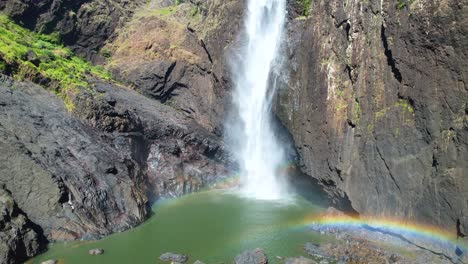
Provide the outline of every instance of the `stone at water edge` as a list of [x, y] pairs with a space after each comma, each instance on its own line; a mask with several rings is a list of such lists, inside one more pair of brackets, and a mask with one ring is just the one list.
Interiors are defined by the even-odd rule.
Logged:
[[258, 248], [253, 250], [247, 251], [245, 251], [235, 257], [235, 264], [267, 264], [268, 260], [266, 255], [263, 249]]
[[104, 253], [104, 250], [99, 248], [95, 248], [97, 249], [93, 249], [89, 250], [89, 254], [92, 255], [100, 255]]
[[169, 252], [167, 252], [160, 255], [159, 259], [163, 261], [169, 261], [177, 263], [184, 263], [188, 261], [188, 257], [186, 255]]
[[291, 258], [287, 258], [284, 263], [287, 264], [316, 264], [316, 262], [314, 260], [306, 258], [301, 256], [302, 257]]
[[55, 264], [58, 262], [55, 260], [49, 260], [41, 262], [41, 264]]
[[199, 260], [197, 260], [192, 264], [205, 264], [205, 263]]
[[305, 243], [304, 248], [305, 250], [309, 255], [321, 258], [326, 258], [330, 256], [321, 248], [319, 244], [309, 242], [311, 243]]

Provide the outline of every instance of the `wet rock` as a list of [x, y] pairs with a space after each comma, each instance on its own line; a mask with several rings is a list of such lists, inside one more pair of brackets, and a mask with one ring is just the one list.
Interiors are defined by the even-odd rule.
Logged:
[[89, 253], [91, 255], [100, 255], [104, 253], [104, 250], [100, 248], [97, 248], [89, 250], [88, 254]]
[[197, 260], [192, 264], [205, 264], [205, 263], [199, 260]]
[[235, 257], [235, 264], [267, 264], [268, 260], [266, 255], [263, 249], [258, 248], [253, 250], [247, 251], [245, 251]]
[[327, 253], [321, 248], [319, 244], [313, 243], [307, 243], [304, 245], [304, 249], [309, 255], [321, 258], [328, 257]]
[[55, 264], [58, 262], [55, 260], [49, 260], [41, 262], [41, 264]]
[[306, 258], [301, 256], [302, 257], [292, 258], [286, 258], [285, 262], [283, 263], [288, 264], [316, 264], [316, 262], [314, 260]]
[[176, 253], [168, 252], [167, 253], [163, 253], [159, 258], [160, 260], [165, 261], [170, 261], [178, 263], [184, 263], [188, 261], [188, 257], [185, 255]]
[[[147, 168], [145, 172], [145, 185], [150, 201], [156, 197], [178, 197], [195, 191], [229, 174], [227, 169], [231, 162], [221, 138], [214, 135], [194, 121], [173, 108], [134, 92], [119, 88], [107, 83], [96, 81], [95, 86], [100, 92], [100, 96], [94, 96], [88, 93], [77, 96], [74, 102], [79, 110], [75, 114], [85, 123], [95, 128], [108, 132], [117, 132], [118, 137], [112, 138], [114, 145], [122, 155], [138, 162], [139, 166]], [[111, 98], [115, 102], [112, 106], [106, 102]]]
[[19, 209], [11, 194], [4, 186], [0, 184], [0, 263], [11, 264], [22, 263], [42, 250], [45, 249], [46, 241], [44, 237], [40, 231]]

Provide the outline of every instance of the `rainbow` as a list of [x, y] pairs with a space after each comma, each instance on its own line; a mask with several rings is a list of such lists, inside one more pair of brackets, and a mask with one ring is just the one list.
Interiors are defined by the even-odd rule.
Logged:
[[457, 247], [464, 252], [468, 252], [468, 247], [467, 242], [457, 238], [455, 231], [448, 231], [432, 225], [418, 224], [399, 219], [371, 217], [365, 217], [361, 218], [342, 214], [325, 214], [327, 213], [319, 215], [313, 214], [305, 218], [299, 225], [308, 227], [333, 228], [362, 228], [373, 231], [389, 234], [400, 238], [409, 241], [414, 238], [420, 241], [428, 241], [435, 242], [439, 245], [445, 247]]

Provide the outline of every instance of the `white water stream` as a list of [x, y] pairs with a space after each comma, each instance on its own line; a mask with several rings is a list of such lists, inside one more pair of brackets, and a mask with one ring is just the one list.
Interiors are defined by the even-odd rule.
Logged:
[[235, 90], [233, 98], [236, 109], [236, 116], [234, 123], [227, 133], [234, 143], [233, 148], [240, 166], [242, 193], [250, 197], [261, 199], [281, 199], [287, 195], [286, 181], [281, 172], [281, 167], [285, 160], [284, 150], [274, 133], [271, 120], [271, 101], [275, 91], [275, 85], [270, 85], [270, 71], [277, 57], [285, 19], [285, 0], [249, 0], [247, 16], [245, 22], [245, 40], [238, 54], [233, 67], [233, 73], [235, 85]]

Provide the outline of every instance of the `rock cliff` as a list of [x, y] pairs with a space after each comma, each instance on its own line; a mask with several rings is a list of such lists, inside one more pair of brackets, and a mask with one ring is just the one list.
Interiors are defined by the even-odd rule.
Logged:
[[284, 49], [283, 86], [279, 92], [275, 111], [293, 136], [304, 172], [318, 180], [333, 197], [348, 197], [354, 209], [364, 215], [398, 218], [438, 225], [464, 237], [468, 226], [468, 206], [466, 202], [468, 195], [468, 127], [467, 114], [468, 90], [466, 83], [468, 72], [467, 54], [468, 46], [468, 6], [466, 1], [436, 1], [428, 0], [406, 1], [312, 1], [305, 11], [301, 5], [292, 5]]
[[[74, 58], [61, 48], [44, 44], [44, 36], [38, 37], [38, 43], [22, 43], [31, 49], [39, 45], [49, 52], [39, 56], [27, 48], [16, 57], [0, 50], [0, 71], [8, 76], [0, 77], [0, 182], [9, 190], [24, 223], [21, 228], [27, 250], [0, 258], [14, 260], [17, 253], [26, 258], [40, 251], [44, 244], [42, 237], [52, 240], [95, 238], [134, 226], [145, 219], [149, 202], [161, 197], [173, 197], [197, 190], [225, 176], [232, 163], [222, 140], [223, 122], [230, 107], [231, 83], [229, 69], [229, 57], [239, 41], [246, 1], [237, 0], [67, 1], [0, 0], [0, 9], [18, 24], [35, 31], [58, 36], [61, 42], [77, 54], [105, 67], [113, 76], [109, 78], [89, 65], [73, 67]], [[363, 215], [398, 218], [438, 225], [462, 237], [468, 232], [468, 91], [466, 85], [468, 70], [468, 2], [452, 0], [414, 0], [324, 1], [290, 0], [279, 75], [279, 88], [274, 108], [279, 120], [294, 142], [300, 167], [305, 174], [316, 179], [336, 202], [349, 201], [354, 210]], [[50, 72], [50, 61], [58, 59], [66, 64], [70, 72], [53, 81], [56, 72]], [[70, 93], [59, 89], [69, 78], [78, 83]], [[37, 67], [33, 75], [24, 69]], [[13, 250], [12, 244], [0, 245]]]
[[[137, 2], [120, 1], [86, 1], [70, 3], [66, 1], [0, 1], [0, 8], [19, 24], [42, 33], [58, 32], [60, 39], [76, 53], [99, 63], [105, 63], [114, 74], [114, 78], [105, 78], [96, 67], [85, 64], [45, 35], [37, 35], [19, 28], [2, 16], [2, 22], [8, 35], [0, 37], [0, 69], [5, 75], [0, 75], [0, 184], [4, 184], [24, 215], [20, 218], [38, 229], [30, 232], [25, 224], [23, 235], [11, 240], [7, 229], [1, 231], [9, 249], [2, 258], [8, 263], [17, 263], [41, 251], [48, 240], [96, 239], [111, 233], [125, 230], [142, 222], [147, 217], [148, 209], [152, 202], [161, 197], [175, 197], [198, 190], [229, 175], [227, 168], [233, 164], [225, 150], [221, 135], [221, 114], [224, 110], [225, 100], [221, 66], [216, 70], [214, 65], [224, 63], [222, 52], [225, 46], [218, 45], [213, 34], [221, 34], [218, 21], [206, 33], [203, 40], [195, 34], [194, 28], [176, 22], [170, 14], [162, 15], [161, 6], [148, 6], [157, 11], [152, 15], [142, 15], [148, 9], [142, 9], [132, 18]], [[135, 53], [125, 54], [124, 32], [135, 30], [134, 23], [163, 24], [155, 33], [167, 26], [167, 31], [178, 30], [177, 39], [169, 34], [149, 40], [149, 45], [159, 46], [158, 40], [174, 45], [160, 47], [161, 56], [152, 57], [152, 50], [138, 49], [139, 38], [132, 36]], [[188, 3], [179, 7], [185, 7], [188, 15], [196, 6], [199, 20], [209, 17], [203, 5]], [[230, 10], [215, 2], [211, 15]], [[34, 233], [41, 241], [29, 246]], [[22, 242], [29, 251], [23, 252], [19, 246]], [[218, 47], [209, 53], [208, 47]], [[112, 16], [105, 20], [106, 11]], [[58, 68], [47, 68], [52, 63]]]
[[7, 264], [25, 261], [26, 259], [35, 255], [44, 249], [45, 242], [45, 238], [42, 236], [40, 228], [31, 223], [19, 209], [17, 205], [11, 196], [11, 194], [4, 186], [0, 186], [0, 262]]

